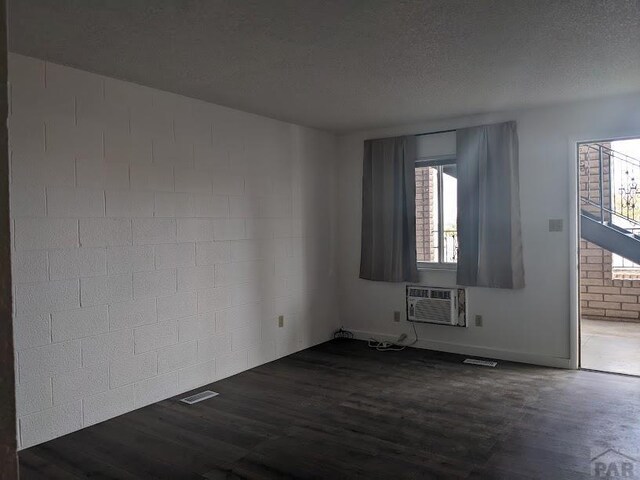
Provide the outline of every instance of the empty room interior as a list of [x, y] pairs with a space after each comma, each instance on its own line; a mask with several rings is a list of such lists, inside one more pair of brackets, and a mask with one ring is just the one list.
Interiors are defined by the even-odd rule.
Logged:
[[1, 0], [0, 5], [0, 114], [5, 117], [0, 139], [0, 479], [549, 479], [640, 478], [640, 0], [268, 0], [161, 1]]

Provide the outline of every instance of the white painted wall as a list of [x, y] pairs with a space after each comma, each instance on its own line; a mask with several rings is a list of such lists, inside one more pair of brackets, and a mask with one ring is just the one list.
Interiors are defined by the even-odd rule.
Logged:
[[[477, 313], [484, 316], [484, 327], [471, 326], [465, 329], [433, 325], [418, 325], [420, 346], [448, 351], [559, 366], [571, 366], [569, 359], [572, 351], [570, 276], [571, 269], [570, 240], [570, 212], [575, 196], [570, 187], [575, 178], [572, 173], [576, 141], [640, 135], [640, 94], [522, 111], [471, 116], [415, 125], [354, 133], [339, 138], [340, 163], [339, 174], [339, 291], [341, 320], [345, 327], [354, 330], [362, 339], [373, 335], [383, 339], [395, 339], [401, 333], [413, 334], [407, 322], [393, 323], [393, 310], [405, 311], [405, 284], [378, 283], [359, 279], [361, 203], [362, 147], [364, 139], [444, 130], [510, 120], [517, 120], [520, 145], [520, 176], [522, 224], [526, 288], [516, 291], [475, 288], [469, 289], [468, 303], [470, 319]], [[454, 286], [456, 272], [440, 271], [426, 271], [421, 273], [423, 284], [435, 286]], [[548, 233], [548, 221], [552, 218], [562, 218], [566, 224], [562, 233]], [[442, 150], [441, 142], [433, 147]]]
[[[17, 402], [20, 446], [25, 448], [327, 340], [337, 325], [336, 214], [337, 182], [335, 136], [17, 55], [9, 55], [10, 99], [11, 199], [15, 342], [17, 351]], [[284, 328], [277, 328], [277, 315], [285, 315]]]

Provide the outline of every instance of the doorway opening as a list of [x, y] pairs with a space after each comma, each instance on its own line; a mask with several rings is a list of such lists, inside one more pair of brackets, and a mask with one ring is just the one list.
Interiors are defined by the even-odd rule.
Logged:
[[580, 344], [580, 366], [586, 369], [640, 376], [640, 138], [579, 143], [577, 153], [578, 169], [580, 236], [579, 248]]

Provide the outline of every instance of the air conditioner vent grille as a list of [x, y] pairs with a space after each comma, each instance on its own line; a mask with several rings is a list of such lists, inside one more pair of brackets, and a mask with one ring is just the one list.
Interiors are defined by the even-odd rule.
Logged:
[[411, 288], [410, 287], [408, 296], [413, 297], [421, 297], [428, 298], [431, 290], [427, 289], [415, 288]]
[[429, 291], [431, 292], [431, 294], [430, 298], [435, 299], [450, 300], [451, 298], [451, 290], [437, 290], [433, 289]]
[[421, 299], [416, 301], [415, 308], [415, 316], [417, 321], [429, 321], [439, 323], [451, 323], [451, 306], [449, 300], [427, 299]]

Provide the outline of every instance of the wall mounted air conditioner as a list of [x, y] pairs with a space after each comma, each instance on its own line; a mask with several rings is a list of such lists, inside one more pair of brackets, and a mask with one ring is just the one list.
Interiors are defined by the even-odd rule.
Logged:
[[466, 293], [464, 289], [454, 288], [444, 288], [407, 285], [406, 292], [407, 320], [413, 322], [430, 323], [443, 325], [462, 326], [466, 326]]

